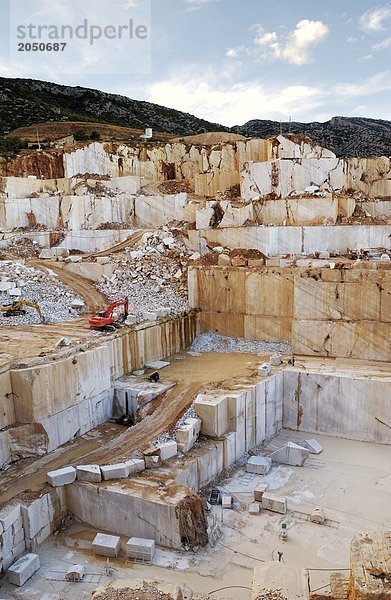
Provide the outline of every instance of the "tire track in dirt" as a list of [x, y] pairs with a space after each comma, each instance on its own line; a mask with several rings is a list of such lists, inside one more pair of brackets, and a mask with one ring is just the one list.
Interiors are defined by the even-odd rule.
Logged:
[[119, 458], [123, 460], [131, 455], [137, 450], [143, 449], [159, 436], [173, 428], [179, 419], [190, 406], [194, 398], [203, 386], [203, 384], [198, 382], [196, 383], [179, 383], [169, 390], [161, 398], [159, 404], [153, 413], [144, 418], [134, 426], [125, 430], [122, 434], [113, 441], [109, 443], [105, 449], [101, 451], [94, 452], [84, 457], [88, 463], [101, 464], [117, 462]]
[[99, 310], [103, 310], [109, 302], [106, 296], [96, 288], [93, 281], [85, 277], [66, 270], [65, 267], [58, 264], [49, 263], [41, 261], [33, 260], [29, 261], [29, 265], [44, 271], [47, 271], [48, 268], [57, 274], [60, 281], [73, 289], [76, 293], [82, 297], [86, 305], [86, 309], [88, 313], [94, 313]]
[[119, 252], [127, 247], [132, 246], [140, 240], [145, 233], [152, 230], [141, 229], [143, 230], [137, 230], [128, 238], [122, 242], [111, 247], [107, 249], [98, 252], [85, 255], [84, 258], [91, 258], [103, 256], [107, 256], [113, 253]]

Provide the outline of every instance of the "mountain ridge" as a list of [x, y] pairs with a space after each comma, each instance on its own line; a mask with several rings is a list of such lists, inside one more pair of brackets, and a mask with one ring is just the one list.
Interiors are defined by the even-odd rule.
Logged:
[[141, 129], [148, 127], [177, 136], [193, 135], [201, 132], [222, 131], [239, 133], [248, 137], [270, 137], [279, 133], [305, 134], [317, 143], [330, 149], [338, 156], [350, 156], [365, 157], [391, 155], [391, 122], [386, 120], [357, 117], [349, 117], [337, 116], [323, 123], [317, 122], [304, 123], [296, 122], [281, 122], [263, 119], [253, 119], [242, 125], [230, 127], [208, 121], [187, 113], [145, 101], [135, 100], [120, 95], [78, 86], [69, 86], [31, 79], [11, 78], [0, 77], [0, 136], [17, 128], [50, 121], [68, 121], [97, 122]]

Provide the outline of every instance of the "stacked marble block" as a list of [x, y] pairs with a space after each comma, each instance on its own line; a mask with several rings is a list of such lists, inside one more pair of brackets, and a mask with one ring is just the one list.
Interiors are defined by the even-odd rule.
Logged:
[[45, 493], [32, 500], [14, 501], [0, 509], [0, 571], [5, 571], [27, 550], [34, 551], [57, 527], [64, 514], [64, 501], [60, 493], [54, 490], [50, 493]]
[[80, 465], [75, 468], [70, 466], [47, 473], [47, 480], [52, 486], [57, 488], [66, 485], [72, 484], [75, 480], [93, 483], [97, 483], [106, 480], [126, 478], [145, 469], [145, 461], [142, 459], [132, 459], [122, 463], [118, 463], [110, 465], [101, 466], [97, 465]]
[[198, 438], [199, 434], [201, 430], [201, 420], [198, 418], [192, 418], [190, 417], [185, 420], [184, 424], [178, 427], [175, 431], [175, 435], [179, 451], [183, 453], [187, 453], [191, 449]]
[[202, 393], [197, 396], [194, 403], [194, 408], [197, 415], [202, 421], [201, 434], [219, 440], [223, 443], [223, 468], [226, 468], [235, 462], [250, 449], [276, 436], [282, 428], [283, 382], [282, 372], [274, 375], [265, 378], [257, 384], [248, 386], [244, 389], [236, 392], [221, 391]]
[[[151, 539], [132, 537], [126, 542], [126, 556], [133, 559], [145, 562], [151, 562], [155, 553], [155, 541]], [[110, 535], [109, 534], [97, 533], [92, 543], [92, 549], [94, 554], [107, 557], [117, 557], [120, 552], [121, 546], [121, 541], [120, 536]]]

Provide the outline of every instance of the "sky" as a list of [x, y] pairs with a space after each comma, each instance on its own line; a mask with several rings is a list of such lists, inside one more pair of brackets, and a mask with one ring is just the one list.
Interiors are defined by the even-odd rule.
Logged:
[[[8, 77], [29, 77], [63, 84], [90, 87], [182, 110], [213, 122], [229, 126], [240, 125], [252, 119], [268, 119], [282, 121], [325, 121], [334, 116], [358, 116], [391, 120], [391, 3], [360, 0], [13, 0], [0, 0], [0, 75]], [[135, 28], [142, 25], [142, 36], [116, 40], [111, 28], [107, 39], [69, 40], [65, 52], [17, 52], [16, 26], [31, 23], [70, 23], [75, 27], [85, 19], [102, 28], [132, 21]]]

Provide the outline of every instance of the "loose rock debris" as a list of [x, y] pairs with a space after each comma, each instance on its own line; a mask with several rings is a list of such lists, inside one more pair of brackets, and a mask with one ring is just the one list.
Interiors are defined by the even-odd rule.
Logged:
[[224, 352], [229, 353], [236, 352], [240, 352], [264, 354], [271, 354], [276, 353], [287, 354], [291, 354], [291, 347], [288, 341], [270, 340], [246, 340], [243, 338], [236, 338], [224, 336], [213, 332], [199, 334], [190, 347], [188, 351], [195, 352]]
[[[76, 300], [83, 301], [73, 290], [59, 281], [54, 273], [50, 271], [42, 271], [26, 265], [22, 262], [6, 261], [0, 261], [0, 306], [11, 305], [14, 301], [25, 300], [39, 305], [45, 322], [56, 322], [74, 319], [81, 315], [81, 310], [72, 308], [71, 304]], [[3, 316], [3, 312], [0, 311], [0, 325], [24, 325], [37, 324], [41, 322], [38, 312], [33, 307], [22, 306], [26, 313], [20, 315], [8, 317]]]
[[111, 300], [127, 296], [129, 300], [129, 312], [139, 323], [143, 318], [143, 313], [161, 308], [169, 308], [173, 314], [183, 313], [189, 310], [187, 298], [187, 279], [188, 261], [191, 254], [175, 234], [173, 230], [164, 227], [153, 232], [146, 232], [139, 243], [133, 249], [125, 249], [129, 257], [121, 261], [111, 277], [104, 277], [97, 288]]

